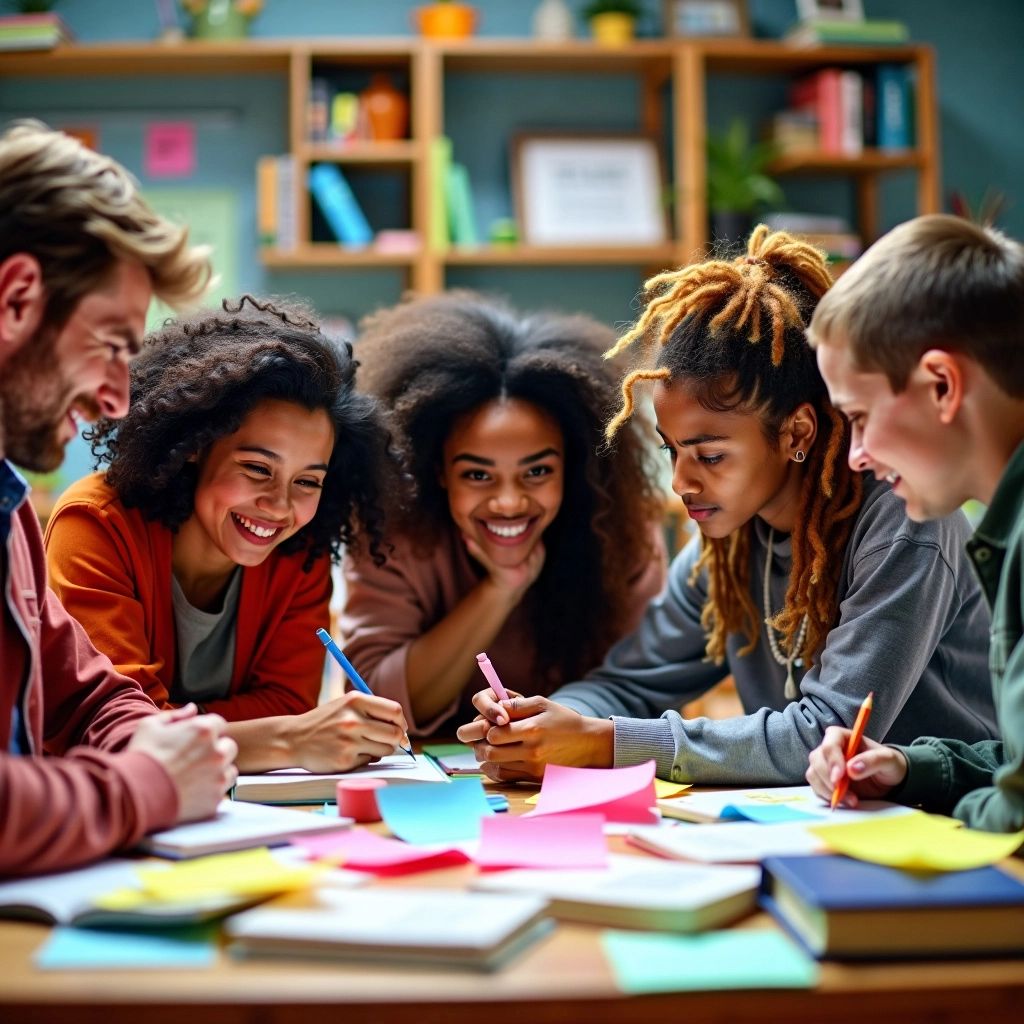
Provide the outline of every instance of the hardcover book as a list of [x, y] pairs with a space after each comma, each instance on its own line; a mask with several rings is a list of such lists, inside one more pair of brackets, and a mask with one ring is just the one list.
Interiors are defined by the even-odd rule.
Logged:
[[1024, 884], [996, 867], [941, 873], [911, 872], [836, 855], [770, 857], [764, 861], [761, 904], [817, 958], [858, 958], [1024, 954]]

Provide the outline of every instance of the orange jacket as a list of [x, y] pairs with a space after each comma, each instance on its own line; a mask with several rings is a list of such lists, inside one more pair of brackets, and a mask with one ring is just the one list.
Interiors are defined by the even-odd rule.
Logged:
[[[50, 583], [66, 609], [82, 624], [97, 648], [108, 655], [119, 671], [137, 680], [159, 707], [170, 707], [169, 692], [175, 676], [176, 638], [171, 585], [172, 532], [162, 524], [145, 519], [139, 510], [126, 508], [102, 475], [96, 472], [67, 489], [50, 516], [45, 536]], [[304, 712], [316, 706], [322, 678], [324, 650], [314, 631], [327, 624], [331, 582], [328, 558], [320, 559], [308, 574], [301, 571], [304, 552], [285, 556], [274, 551], [260, 566], [243, 568], [236, 634], [236, 648], [229, 697], [204, 703], [204, 709], [233, 721]]]

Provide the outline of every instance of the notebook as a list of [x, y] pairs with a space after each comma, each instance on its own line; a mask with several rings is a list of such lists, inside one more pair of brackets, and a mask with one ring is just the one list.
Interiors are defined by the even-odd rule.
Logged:
[[435, 761], [442, 771], [451, 776], [474, 775], [482, 775], [481, 766], [477, 761], [472, 748], [467, 745], [456, 743], [454, 744], [432, 744], [423, 746], [423, 753]]
[[303, 811], [222, 800], [215, 815], [209, 820], [181, 825], [148, 835], [138, 844], [142, 851], [173, 859], [191, 858], [217, 853], [285, 843], [295, 836], [340, 829], [352, 825], [352, 819], [311, 814]]
[[551, 901], [549, 912], [558, 918], [607, 926], [690, 933], [727, 924], [754, 910], [761, 872], [755, 867], [714, 867], [678, 864], [640, 856], [610, 855], [607, 869], [510, 870], [479, 875], [472, 884], [474, 889], [487, 892], [535, 893]]
[[884, 801], [862, 801], [857, 809], [839, 807], [834, 811], [814, 793], [811, 786], [763, 787], [714, 791], [690, 791], [681, 796], [657, 799], [657, 805], [664, 816], [703, 823], [723, 821], [753, 821], [763, 824], [778, 824], [790, 822], [813, 824], [836, 823], [859, 820], [882, 813], [891, 815], [912, 813], [909, 808]]
[[626, 834], [629, 843], [664, 857], [707, 863], [758, 863], [768, 856], [791, 854], [811, 854], [821, 850], [825, 844], [804, 825], [796, 823], [761, 824], [749, 822], [724, 823], [715, 827], [707, 827], [685, 824], [676, 827], [656, 826], [635, 826]]
[[441, 782], [447, 781], [447, 776], [427, 757], [418, 754], [413, 761], [405, 752], [387, 756], [375, 762], [344, 773], [324, 774], [312, 774], [300, 768], [282, 769], [265, 773], [239, 776], [233, 792], [234, 800], [273, 804], [304, 804], [335, 800], [337, 781], [351, 778], [380, 778], [390, 783]]
[[79, 869], [0, 883], [0, 916], [39, 921], [44, 923], [83, 926], [161, 926], [174, 927], [203, 922], [252, 905], [259, 898], [219, 895], [168, 903], [158, 900], [115, 910], [97, 907], [94, 901], [111, 891], [140, 888], [137, 871], [141, 862], [118, 858], [107, 860]]
[[229, 919], [225, 928], [232, 954], [312, 957], [383, 962], [387, 961], [467, 967], [484, 970], [496, 969], [551, 930], [544, 899], [530, 895], [496, 894], [410, 888], [402, 887], [346, 892], [319, 891], [316, 907], [309, 909], [257, 908]]
[[913, 872], [833, 855], [803, 857], [771, 857], [764, 862], [761, 902], [816, 958], [858, 958], [1024, 954], [1024, 884], [994, 866], [965, 871], [935, 873]]

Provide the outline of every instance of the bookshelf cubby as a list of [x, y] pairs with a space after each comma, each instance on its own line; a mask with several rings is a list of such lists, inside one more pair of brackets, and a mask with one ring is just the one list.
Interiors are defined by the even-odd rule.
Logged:
[[[410, 288], [425, 294], [445, 288], [450, 268], [624, 266], [650, 271], [687, 262], [705, 252], [709, 246], [705, 152], [710, 105], [721, 80], [767, 77], [783, 82], [826, 66], [866, 71], [880, 64], [904, 64], [913, 72], [914, 146], [901, 154], [868, 149], [856, 157], [804, 152], [779, 158], [771, 170], [782, 182], [798, 178], [840, 180], [852, 186], [858, 234], [869, 244], [883, 229], [880, 190], [887, 174], [911, 175], [915, 208], [904, 215], [938, 211], [940, 198], [934, 56], [924, 45], [794, 48], [779, 42], [751, 40], [642, 40], [611, 51], [584, 40], [542, 45], [533, 40], [471, 39], [441, 43], [417, 39], [318, 39], [66, 46], [43, 53], [0, 53], [0, 76], [29, 77], [274, 74], [287, 95], [288, 129], [281, 149], [294, 157], [298, 246], [286, 251], [264, 247], [260, 257], [265, 266], [283, 270], [398, 267]], [[433, 191], [430, 141], [444, 133], [456, 136], [458, 127], [446, 110], [446, 89], [464, 75], [626, 77], [635, 82], [634, 130], [659, 138], [674, 196], [671, 241], [654, 246], [545, 248], [520, 244], [437, 249], [430, 246]], [[310, 204], [305, 196], [305, 179], [310, 165], [332, 161], [356, 179], [375, 170], [400, 178], [406, 224], [421, 240], [414, 251], [345, 250], [330, 242], [313, 241]], [[311, 80], [316, 74], [359, 83], [377, 71], [386, 71], [408, 91], [410, 114], [408, 138], [389, 142], [360, 141], [342, 146], [310, 141], [306, 124]]]

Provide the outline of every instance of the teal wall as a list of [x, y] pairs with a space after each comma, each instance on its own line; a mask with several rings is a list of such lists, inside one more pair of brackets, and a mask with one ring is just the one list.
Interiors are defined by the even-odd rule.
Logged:
[[[259, 263], [255, 242], [253, 166], [258, 155], [285, 148], [285, 108], [280, 77], [247, 75], [234, 78], [143, 78], [132, 80], [99, 77], [86, 81], [0, 79], [0, 117], [35, 115], [57, 124], [88, 123], [99, 128], [101, 146], [152, 186], [174, 187], [174, 181], [147, 182], [142, 168], [143, 132], [150, 118], [193, 120], [197, 126], [199, 168], [184, 186], [230, 189], [237, 196], [238, 287], [264, 293], [296, 293], [308, 296], [322, 312], [355, 318], [398, 297], [402, 276], [387, 270], [368, 272], [268, 272]], [[976, 201], [988, 186], [1005, 192], [1011, 204], [1000, 223], [1011, 233], [1024, 238], [1024, 127], [1022, 123], [1024, 4], [1018, 0], [864, 0], [869, 15], [904, 19], [915, 39], [931, 43], [937, 50], [940, 94], [943, 188], [958, 188]], [[583, 124], [607, 130], [635, 126], [635, 82], [627, 79], [454, 75], [447, 86], [446, 109], [457, 157], [468, 165], [474, 186], [478, 220], [482, 227], [510, 211], [507, 140], [515, 128]], [[616, 324], [631, 319], [639, 278], [631, 268], [542, 269], [459, 268], [449, 274], [450, 283], [502, 292], [523, 305], [583, 309]], [[252, 28], [258, 37], [394, 35], [408, 33], [413, 0], [268, 0]], [[158, 32], [156, 4], [139, 0], [61, 0], [57, 7], [82, 42], [153, 39]], [[770, 111], [780, 102], [778, 81], [718, 81], [710, 107], [711, 119], [723, 123], [735, 112]], [[483, 35], [527, 36], [536, 0], [477, 0]], [[788, 185], [792, 205], [849, 213], [853, 202], [847, 185], [815, 181], [808, 185]], [[794, 20], [795, 0], [748, 0], [751, 18], [758, 35], [779, 35]], [[913, 181], [895, 181], [885, 194], [885, 220], [891, 224], [913, 214]], [[647, 32], [657, 32], [660, 6], [648, 0]]]

